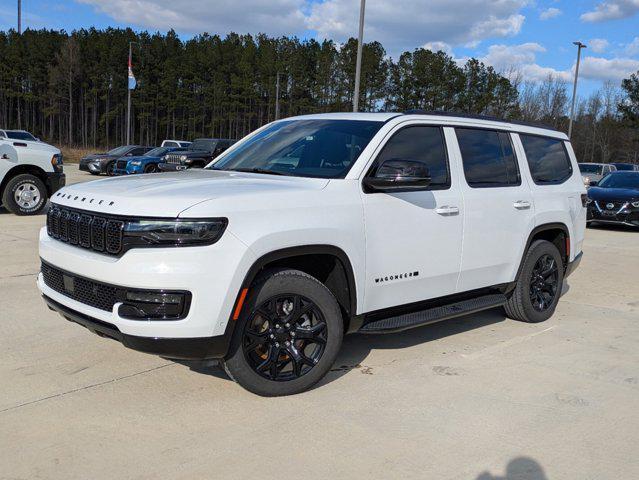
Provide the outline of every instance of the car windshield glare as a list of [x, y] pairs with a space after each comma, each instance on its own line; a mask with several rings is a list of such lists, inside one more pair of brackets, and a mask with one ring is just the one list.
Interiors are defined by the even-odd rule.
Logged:
[[257, 134], [246, 140], [225, 155], [209, 168], [227, 170], [251, 171], [284, 175], [323, 178], [344, 178], [358, 157], [384, 123], [376, 121], [333, 120], [307, 119], [283, 121], [272, 124]]
[[602, 173], [602, 169], [603, 167], [599, 165], [589, 164], [579, 164], [579, 168], [581, 173], [600, 174]]
[[117, 147], [107, 152], [110, 155], [122, 155], [126, 153], [129, 149], [129, 147], [127, 146], [119, 146], [121, 147]]
[[639, 190], [639, 172], [636, 173], [609, 174], [603, 179], [599, 182], [598, 186], [604, 188], [614, 188], [635, 189]]

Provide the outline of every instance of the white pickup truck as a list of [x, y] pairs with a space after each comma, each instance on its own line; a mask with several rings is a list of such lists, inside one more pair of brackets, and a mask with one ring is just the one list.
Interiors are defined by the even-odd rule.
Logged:
[[33, 215], [39, 213], [45, 206], [48, 198], [65, 185], [65, 176], [63, 172], [63, 158], [59, 149], [38, 140], [29, 135], [30, 139], [14, 138], [3, 131], [4, 135], [0, 135], [0, 205], [17, 215]]

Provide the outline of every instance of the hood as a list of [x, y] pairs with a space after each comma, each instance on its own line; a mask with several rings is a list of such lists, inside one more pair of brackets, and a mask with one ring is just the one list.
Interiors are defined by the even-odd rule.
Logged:
[[248, 195], [267, 195], [273, 193], [278, 193], [321, 190], [328, 184], [329, 180], [295, 177], [276, 176], [239, 172], [204, 170], [188, 170], [181, 172], [139, 175], [109, 178], [71, 185], [60, 190], [52, 199], [54, 203], [74, 208], [117, 215], [147, 216], [156, 217], [176, 217], [185, 210], [199, 203], [224, 197], [236, 197]]
[[97, 153], [95, 154], [91, 154], [86, 156], [81, 159], [84, 160], [92, 160], [106, 158], [112, 157], [114, 156], [107, 154], [109, 153]]
[[592, 187], [588, 191], [588, 195], [592, 200], [599, 201], [597, 200], [606, 201], [613, 200], [628, 201], [639, 200], [639, 189], [610, 188]]
[[8, 139], [2, 139], [4, 144], [12, 145], [14, 143], [19, 143], [25, 145], [29, 152], [40, 152], [53, 155], [54, 154], [61, 153], [59, 149], [53, 146], [43, 142], [39, 141], [31, 141]]

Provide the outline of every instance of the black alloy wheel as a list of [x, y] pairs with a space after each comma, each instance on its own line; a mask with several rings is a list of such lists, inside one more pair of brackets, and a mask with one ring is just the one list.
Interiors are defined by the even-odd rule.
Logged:
[[155, 173], [159, 172], [158, 166], [155, 164], [150, 164], [146, 166], [144, 170], [144, 173]]
[[116, 161], [112, 161], [106, 165], [106, 174], [109, 176], [115, 176]]
[[536, 311], [541, 312], [545, 311], [553, 305], [558, 289], [559, 270], [556, 261], [551, 255], [545, 254], [538, 259], [533, 268], [530, 281], [530, 299], [533, 307]]
[[309, 299], [297, 294], [287, 294], [272, 298], [261, 304], [253, 313], [245, 326], [242, 346], [244, 354], [250, 366], [258, 375], [273, 381], [286, 381], [302, 377], [311, 371], [321, 358], [327, 341], [327, 325], [319, 308]]

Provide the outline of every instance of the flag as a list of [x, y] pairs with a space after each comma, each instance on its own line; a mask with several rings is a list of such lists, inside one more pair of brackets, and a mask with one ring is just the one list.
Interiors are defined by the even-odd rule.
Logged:
[[128, 89], [133, 91], [136, 87], [137, 83], [133, 73], [132, 68], [131, 60], [129, 57], [128, 66]]

